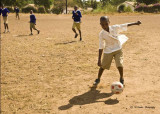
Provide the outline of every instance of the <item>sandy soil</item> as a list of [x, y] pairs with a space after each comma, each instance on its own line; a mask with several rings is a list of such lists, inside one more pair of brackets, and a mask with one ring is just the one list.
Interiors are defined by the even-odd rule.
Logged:
[[[42, 31], [38, 36], [35, 30], [33, 36], [29, 36], [30, 33], [29, 28], [29, 14], [21, 14], [21, 20], [16, 20], [14, 14], [9, 14], [9, 21], [10, 33], [2, 34], [1, 38], [1, 102], [2, 114], [49, 114], [47, 113], [56, 114], [160, 114], [160, 50], [160, 14], [145, 15], [139, 14], [133, 15], [109, 15], [111, 24], [120, 24], [128, 22], [133, 22], [139, 20], [143, 21], [141, 26], [129, 27], [127, 32], [124, 33], [130, 38], [123, 47], [124, 55], [124, 66], [125, 88], [123, 93], [118, 95], [111, 94], [110, 87], [111, 83], [119, 80], [119, 75], [113, 60], [113, 62], [110, 70], [104, 72], [101, 82], [96, 90], [91, 90], [90, 87], [97, 77], [98, 68], [97, 64], [98, 54], [98, 46], [99, 42], [98, 35], [101, 30], [99, 23], [99, 19], [101, 15], [84, 15], [82, 21], [82, 28], [83, 42], [79, 42], [79, 37], [74, 40], [74, 35], [71, 29], [72, 25], [71, 15], [48, 15], [36, 14], [37, 19], [37, 23], [36, 27]], [[3, 33], [3, 25], [1, 22], [2, 31]]]

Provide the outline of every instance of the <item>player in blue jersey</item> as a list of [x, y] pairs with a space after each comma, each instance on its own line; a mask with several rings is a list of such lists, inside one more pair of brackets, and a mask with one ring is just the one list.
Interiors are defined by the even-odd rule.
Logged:
[[18, 7], [16, 6], [14, 9], [14, 10], [16, 14], [16, 18], [20, 19], [19, 15], [19, 11], [20, 11]]
[[8, 19], [8, 14], [11, 12], [6, 8], [5, 8], [3, 4], [1, 6], [0, 15], [2, 15], [4, 23], [4, 26], [5, 30], [4, 32], [5, 34], [7, 29], [8, 31], [6, 32], [9, 32]]
[[31, 10], [30, 13], [31, 14], [30, 17], [30, 28], [31, 34], [29, 35], [33, 35], [32, 30], [32, 29], [36, 30], [39, 35], [40, 31], [41, 30], [37, 30], [35, 26], [36, 24], [36, 18], [34, 14], [33, 15], [33, 10]]
[[75, 37], [76, 39], [78, 35], [75, 29], [76, 27], [78, 29], [80, 36], [80, 42], [82, 40], [81, 31], [81, 26], [80, 28], [81, 20], [82, 16], [80, 11], [79, 11], [77, 6], [74, 6], [74, 12], [73, 10], [72, 15], [73, 13], [72, 18], [74, 22], [73, 23], [72, 29], [75, 34]]

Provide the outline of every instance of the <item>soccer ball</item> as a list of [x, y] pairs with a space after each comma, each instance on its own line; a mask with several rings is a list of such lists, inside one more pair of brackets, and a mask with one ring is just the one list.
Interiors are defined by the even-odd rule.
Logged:
[[123, 92], [123, 84], [122, 84], [119, 82], [113, 82], [111, 86], [111, 89], [112, 93], [117, 94], [119, 94]]

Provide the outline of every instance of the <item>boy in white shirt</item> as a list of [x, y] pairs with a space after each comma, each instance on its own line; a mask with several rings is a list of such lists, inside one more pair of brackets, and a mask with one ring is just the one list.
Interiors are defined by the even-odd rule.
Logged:
[[[109, 71], [110, 67], [113, 57], [115, 60], [116, 66], [119, 72], [120, 76], [120, 81], [123, 85], [124, 84], [123, 71], [123, 56], [122, 47], [123, 43], [124, 43], [129, 39], [124, 35], [118, 34], [123, 31], [127, 31], [127, 27], [129, 26], [136, 25], [140, 25], [141, 23], [142, 22], [138, 21], [134, 23], [128, 23], [119, 25], [115, 25], [109, 26], [109, 24], [110, 22], [108, 17], [106, 16], [102, 16], [100, 19], [100, 24], [103, 29], [100, 33], [99, 36], [99, 50], [98, 65], [100, 68], [99, 67], [98, 77], [95, 81], [93, 85], [98, 85], [100, 81], [100, 79], [104, 70], [104, 69], [108, 69]], [[103, 59], [101, 63], [101, 61], [102, 51], [103, 53]]]

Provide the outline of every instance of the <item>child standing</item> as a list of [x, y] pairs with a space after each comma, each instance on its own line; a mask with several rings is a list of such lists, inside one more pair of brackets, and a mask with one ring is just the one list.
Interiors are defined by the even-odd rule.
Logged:
[[19, 8], [16, 6], [14, 10], [16, 13], [16, 18], [20, 19], [19, 14]]
[[[123, 69], [123, 56], [122, 47], [123, 43], [124, 43], [129, 39], [124, 35], [120, 35], [119, 33], [123, 31], [127, 31], [127, 27], [129, 26], [136, 25], [140, 25], [141, 23], [142, 22], [138, 21], [134, 23], [129, 23], [117, 25], [108, 26], [110, 22], [108, 17], [106, 16], [102, 16], [100, 19], [100, 24], [103, 29], [100, 33], [99, 36], [99, 50], [98, 65], [100, 68], [99, 67], [98, 77], [95, 81], [93, 85], [98, 85], [100, 81], [100, 79], [104, 70], [104, 69], [108, 69], [109, 71], [110, 67], [113, 57], [115, 60], [116, 66], [119, 72], [120, 76], [120, 81], [123, 85], [124, 84]], [[101, 58], [103, 52], [103, 59], [101, 63]]]
[[4, 24], [4, 26], [5, 30], [4, 32], [5, 34], [7, 29], [9, 33], [8, 19], [8, 13], [10, 13], [10, 12], [6, 7], [5, 9], [3, 3], [0, 10], [0, 16], [2, 13]]
[[35, 14], [34, 16], [32, 9], [30, 12], [31, 16], [30, 14], [30, 28], [31, 34], [29, 35], [33, 35], [32, 30], [32, 28], [37, 31], [38, 35], [40, 32], [40, 30], [37, 30], [35, 26], [36, 24], [36, 19]]

